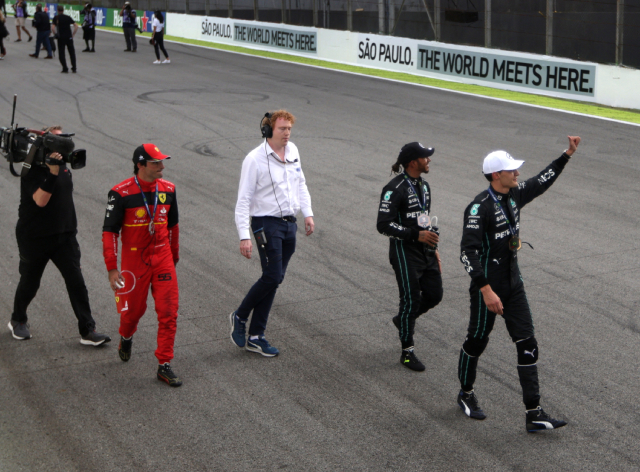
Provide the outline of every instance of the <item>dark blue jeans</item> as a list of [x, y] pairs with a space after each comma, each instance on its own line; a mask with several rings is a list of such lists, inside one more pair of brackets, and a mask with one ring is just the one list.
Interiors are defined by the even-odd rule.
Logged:
[[52, 51], [49, 39], [50, 31], [37, 31], [36, 43], [35, 56], [38, 57], [41, 46], [48, 51], [48, 56], [52, 56]]
[[270, 310], [278, 287], [283, 280], [290, 259], [295, 251], [297, 224], [272, 217], [253, 217], [251, 224], [253, 231], [263, 228], [267, 239], [267, 243], [264, 249], [259, 245], [258, 248], [263, 272], [261, 277], [251, 288], [236, 312], [239, 319], [247, 320], [253, 309], [253, 314], [248, 332], [249, 336], [258, 335], [264, 335]]

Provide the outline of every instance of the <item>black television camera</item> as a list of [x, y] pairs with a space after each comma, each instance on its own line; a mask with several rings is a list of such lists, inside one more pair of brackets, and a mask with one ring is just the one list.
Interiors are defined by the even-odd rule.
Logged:
[[[72, 169], [80, 169], [86, 166], [86, 151], [82, 149], [75, 150], [75, 145], [71, 137], [75, 134], [61, 134], [57, 135], [47, 132], [14, 126], [14, 121], [17, 96], [14, 96], [13, 110], [11, 128], [0, 127], [0, 150], [10, 164], [11, 173], [15, 176], [25, 176], [33, 166], [59, 165], [60, 161], [49, 157], [50, 153], [57, 152], [62, 156], [62, 162], [69, 163]], [[22, 171], [19, 175], [13, 168], [13, 163], [23, 163]]]

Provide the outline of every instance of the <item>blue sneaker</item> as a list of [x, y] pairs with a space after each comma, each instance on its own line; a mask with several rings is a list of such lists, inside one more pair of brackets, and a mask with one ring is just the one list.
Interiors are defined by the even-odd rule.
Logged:
[[236, 315], [235, 311], [230, 314], [231, 331], [230, 336], [232, 341], [236, 346], [240, 348], [245, 347], [246, 341], [246, 320], [244, 321], [240, 320]]
[[247, 342], [246, 350], [258, 353], [266, 357], [274, 357], [279, 354], [279, 350], [276, 348], [270, 345], [262, 334], [258, 339], [253, 340], [249, 339]]

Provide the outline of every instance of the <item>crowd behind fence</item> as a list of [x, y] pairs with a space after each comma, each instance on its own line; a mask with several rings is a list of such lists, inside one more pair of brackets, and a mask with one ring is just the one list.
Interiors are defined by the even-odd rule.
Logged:
[[[172, 12], [299, 25], [427, 40], [565, 57], [572, 59], [640, 68], [640, 0], [130, 0], [133, 7], [142, 10], [160, 10]], [[114, 8], [122, 6], [122, 0], [93, 0], [96, 6]]]

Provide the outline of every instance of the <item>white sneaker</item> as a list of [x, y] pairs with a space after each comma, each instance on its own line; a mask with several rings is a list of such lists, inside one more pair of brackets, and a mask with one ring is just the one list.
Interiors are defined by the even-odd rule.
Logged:
[[152, 63], [154, 64], [161, 64], [161, 61], [159, 60], [157, 60]]
[[166, 59], [162, 61], [162, 64], [169, 64], [171, 61], [168, 59]]

